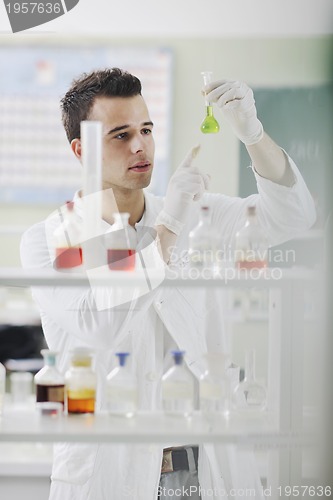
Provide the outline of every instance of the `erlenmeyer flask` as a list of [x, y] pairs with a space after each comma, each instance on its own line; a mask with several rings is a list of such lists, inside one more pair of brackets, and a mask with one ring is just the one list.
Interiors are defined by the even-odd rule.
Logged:
[[266, 406], [266, 388], [255, 379], [255, 350], [253, 349], [246, 352], [245, 369], [245, 376], [235, 389], [234, 394], [234, 399], [236, 408], [242, 410], [264, 410]]

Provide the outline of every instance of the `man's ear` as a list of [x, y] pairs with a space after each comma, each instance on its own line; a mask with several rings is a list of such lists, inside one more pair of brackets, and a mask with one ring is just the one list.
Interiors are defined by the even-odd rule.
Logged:
[[77, 138], [76, 138], [71, 141], [71, 148], [75, 155], [80, 161], [81, 159], [82, 152], [81, 149], [81, 140]]

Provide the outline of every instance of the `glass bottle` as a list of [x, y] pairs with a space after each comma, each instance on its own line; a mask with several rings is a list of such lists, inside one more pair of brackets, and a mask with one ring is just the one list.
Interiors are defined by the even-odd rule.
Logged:
[[269, 247], [267, 234], [260, 226], [257, 219], [256, 206], [249, 206], [247, 209], [247, 217], [245, 225], [236, 233], [235, 239], [234, 254], [235, 264], [238, 269], [257, 269], [266, 268], [268, 265], [268, 247]]
[[[213, 109], [212, 105], [206, 95], [205, 96], [206, 116], [203, 121], [200, 128], [202, 133], [215, 133], [219, 132], [220, 128], [218, 123], [213, 114]], [[208, 71], [201, 72], [203, 79], [204, 85], [209, 84], [212, 80], [212, 72]]]
[[260, 410], [264, 410], [266, 406], [266, 388], [256, 380], [255, 373], [255, 350], [252, 349], [246, 352], [245, 365], [245, 378], [236, 386], [234, 393], [234, 400], [236, 408], [241, 409]]
[[196, 268], [200, 270], [213, 270], [216, 264], [217, 246], [217, 238], [216, 231], [211, 224], [211, 219], [210, 208], [207, 206], [201, 206], [200, 213], [199, 223], [193, 228], [189, 234], [189, 253], [190, 265], [192, 268]]
[[113, 213], [114, 223], [109, 231], [105, 235], [105, 243], [107, 250], [107, 260], [110, 270], [131, 271], [135, 269], [135, 261], [136, 257], [135, 253], [136, 241], [136, 233], [133, 227], [129, 223], [129, 213], [124, 212], [124, 213]]
[[136, 413], [138, 404], [138, 393], [136, 380], [127, 362], [128, 352], [120, 352], [116, 353], [119, 365], [110, 372], [107, 377], [107, 400], [108, 410], [110, 414], [128, 417], [132, 417]]
[[230, 410], [230, 381], [227, 372], [229, 358], [222, 353], [210, 353], [205, 355], [205, 357], [207, 364], [207, 369], [200, 378], [200, 409], [204, 414], [217, 413], [221, 413], [228, 417]]
[[174, 361], [174, 365], [162, 376], [162, 393], [163, 409], [169, 415], [189, 417], [194, 410], [194, 380], [192, 375], [184, 365], [183, 362], [185, 351], [172, 351]]
[[66, 269], [79, 266], [83, 263], [82, 244], [82, 221], [75, 211], [74, 202], [72, 201], [67, 201], [64, 209], [60, 211], [61, 223], [55, 230], [53, 234], [55, 250], [55, 267], [58, 269]]
[[87, 413], [94, 413], [95, 409], [96, 387], [97, 384], [96, 375], [92, 369], [92, 362], [93, 354], [91, 350], [83, 347], [74, 349], [71, 353], [70, 363], [71, 365], [65, 376], [67, 410], [69, 414], [74, 413], [78, 414]]
[[56, 362], [57, 352], [42, 348], [41, 353], [44, 359], [44, 367], [35, 374], [34, 381], [36, 388], [36, 402], [60, 402], [64, 407], [64, 400], [65, 386], [64, 377], [56, 367]]
[[0, 365], [0, 416], [2, 413], [4, 405], [4, 401], [6, 389], [6, 371], [5, 367], [1, 362]]

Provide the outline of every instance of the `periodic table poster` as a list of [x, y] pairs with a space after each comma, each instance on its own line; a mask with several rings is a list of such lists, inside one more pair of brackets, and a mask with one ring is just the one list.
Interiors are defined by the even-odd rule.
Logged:
[[98, 46], [91, 48], [79, 46], [42, 47], [38, 46], [19, 47], [15, 46], [0, 47], [0, 203], [33, 204], [63, 203], [67, 199], [71, 198], [75, 190], [80, 188], [82, 181], [82, 167], [70, 149], [61, 121], [60, 100], [67, 90], [72, 80], [84, 72], [109, 67], [120, 67], [138, 76], [142, 83], [144, 96], [154, 123], [154, 133], [156, 145], [155, 166], [154, 172], [149, 190], [157, 194], [164, 194], [170, 172], [169, 167], [169, 156], [171, 109], [172, 52], [168, 49], [160, 48], [114, 48]]

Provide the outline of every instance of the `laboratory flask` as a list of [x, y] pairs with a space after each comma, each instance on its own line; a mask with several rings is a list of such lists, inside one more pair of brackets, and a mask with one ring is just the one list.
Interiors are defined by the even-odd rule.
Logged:
[[200, 409], [202, 413], [208, 415], [212, 413], [221, 413], [225, 416], [228, 416], [230, 411], [230, 389], [231, 383], [227, 371], [230, 364], [230, 358], [224, 354], [216, 352], [217, 353], [208, 353], [204, 356], [207, 367], [205, 371], [200, 378]]
[[65, 384], [64, 377], [57, 368], [56, 363], [57, 352], [42, 348], [41, 353], [44, 359], [44, 365], [42, 369], [38, 371], [34, 377], [34, 381], [36, 389], [36, 403], [45, 402], [60, 402], [64, 407], [64, 402]]
[[122, 271], [131, 271], [135, 269], [136, 253], [135, 254], [136, 240], [136, 233], [134, 228], [129, 223], [129, 213], [124, 212], [122, 213], [113, 213], [114, 222], [110, 230], [105, 234], [104, 239], [107, 250], [107, 259], [108, 265], [111, 270]]
[[82, 220], [75, 211], [74, 202], [71, 201], [67, 201], [65, 206], [60, 211], [61, 224], [55, 229], [53, 234], [55, 253], [55, 267], [58, 269], [67, 269], [79, 266], [83, 263], [82, 244]]
[[138, 404], [138, 392], [136, 379], [133, 374], [128, 361], [129, 352], [119, 352], [115, 354], [118, 358], [118, 366], [109, 373], [107, 377], [107, 400], [108, 410], [111, 415], [116, 415], [120, 416], [131, 417], [136, 413]]
[[189, 258], [191, 267], [201, 270], [213, 270], [217, 264], [216, 260], [218, 244], [218, 239], [215, 228], [211, 225], [211, 217], [210, 208], [207, 206], [201, 206], [199, 216], [199, 223], [189, 232]]
[[269, 246], [267, 234], [260, 226], [258, 222], [256, 208], [255, 206], [249, 206], [247, 209], [247, 216], [245, 224], [235, 235], [234, 254], [234, 260], [237, 268], [246, 270], [266, 268], [268, 265], [268, 248]]
[[74, 349], [71, 353], [70, 362], [70, 367], [65, 376], [67, 408], [68, 413], [75, 413], [79, 414], [86, 413], [94, 413], [95, 409], [96, 388], [97, 382], [96, 375], [92, 368], [93, 353], [90, 349], [82, 347]]
[[[202, 133], [208, 134], [215, 133], [219, 132], [220, 128], [218, 123], [214, 116], [212, 103], [208, 99], [207, 95], [204, 96], [205, 101], [206, 111], [206, 115], [202, 123], [200, 128]], [[211, 83], [212, 79], [212, 71], [205, 71], [201, 73], [203, 80], [204, 85]]]
[[1, 415], [3, 410], [4, 404], [5, 395], [6, 391], [6, 370], [5, 366], [1, 363], [0, 364], [0, 415]]
[[239, 410], [264, 410], [266, 406], [266, 388], [256, 380], [255, 369], [255, 349], [251, 349], [246, 352], [245, 361], [245, 377], [236, 387], [234, 391], [234, 405]]
[[194, 408], [194, 379], [192, 375], [184, 364], [184, 357], [185, 351], [177, 351], [171, 351], [173, 357], [174, 365], [166, 371], [162, 378], [162, 394], [163, 408], [166, 414], [177, 416], [190, 416]]

